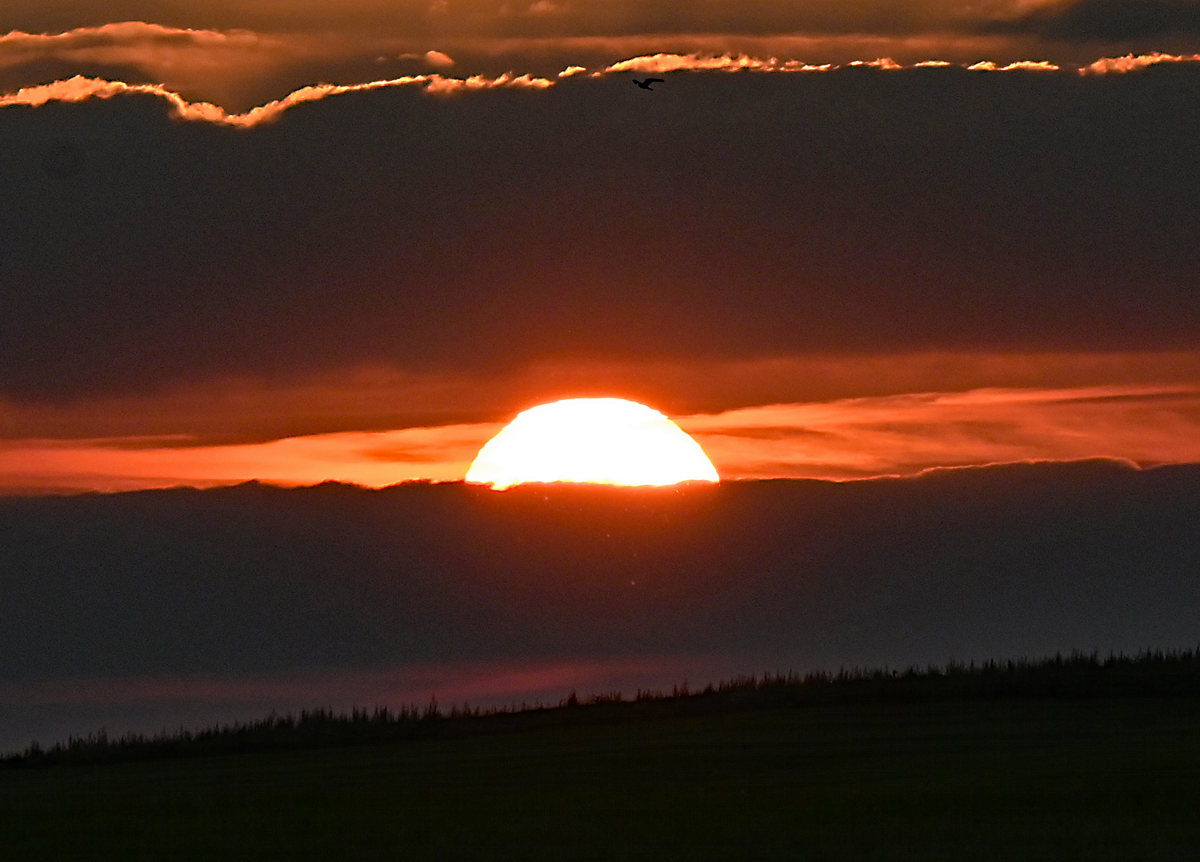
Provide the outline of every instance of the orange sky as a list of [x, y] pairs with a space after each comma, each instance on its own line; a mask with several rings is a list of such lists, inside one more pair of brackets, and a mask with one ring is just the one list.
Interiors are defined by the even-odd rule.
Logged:
[[[0, 173], [12, 196], [0, 258], [0, 492], [111, 490], [263, 480], [288, 484], [460, 480], [479, 447], [518, 411], [556, 398], [614, 396], [653, 405], [695, 435], [724, 478], [799, 477], [847, 479], [1003, 461], [1108, 457], [1147, 463], [1199, 460], [1200, 350], [1195, 349], [1195, 124], [1182, 113], [1200, 60], [1197, 22], [1167, 13], [1128, 32], [1125, 0], [924, 0], [914, 3], [764, 0], [686, 4], [356, 0], [335, 7], [309, 0], [208, 4], [187, 0], [136, 2], [47, 4], [21, 1], [0, 10], [0, 142], [17, 155]], [[673, 85], [646, 102], [628, 77], [665, 75]]]
[[207, 101], [240, 112], [316, 83], [356, 84], [433, 72], [494, 77], [506, 71], [550, 76], [575, 63], [593, 70], [635, 56], [662, 53], [775, 57], [813, 65], [892, 58], [906, 65], [937, 58], [967, 65], [987, 60], [1002, 67], [1022, 59], [1080, 66], [1102, 57], [1163, 51], [1176, 54], [1197, 53], [1196, 22], [1163, 14], [1129, 13], [1120, 1], [1106, 4], [1088, 0], [923, 0], [850, 2], [829, 0], [713, 0], [688, 4], [664, 4], [647, 0], [575, 0], [571, 2], [488, 2], [480, 0], [321, 3], [305, 1], [207, 3], [196, 0], [160, 0], [149, 7], [138, 0], [46, 4], [32, 0], [13, 0], [0, 11], [0, 92], [77, 74], [163, 86], [191, 100]]
[[[585, 73], [593, 75], [624, 72], [659, 73], [686, 70], [818, 72], [841, 66], [866, 64], [885, 69], [951, 63], [975, 70], [1065, 69], [1087, 73], [1119, 72], [1163, 62], [1200, 59], [1186, 44], [1174, 53], [1157, 49], [1120, 53], [1121, 46], [1092, 45], [1065, 55], [1008, 38], [970, 34], [828, 34], [640, 36], [591, 37], [566, 36], [547, 41], [468, 38], [465, 44], [450, 45], [463, 62], [437, 47], [443, 42], [397, 43], [395, 39], [359, 36], [182, 29], [136, 20], [55, 33], [0, 33], [0, 105], [102, 97], [129, 92], [157, 93], [170, 101], [178, 117], [246, 126], [269, 120], [296, 104], [354, 90], [415, 84], [439, 92], [502, 85], [549, 87], [558, 78]], [[57, 82], [31, 69], [49, 63], [58, 67]], [[137, 71], [129, 80], [112, 78], [105, 70]], [[326, 83], [336, 68], [340, 79]], [[1173, 39], [1161, 47], [1179, 47]], [[365, 51], [374, 59], [356, 58]]]
[[[988, 388], [961, 392], [931, 392], [759, 406], [721, 412], [671, 417], [700, 443], [723, 478], [798, 478], [849, 479], [912, 473], [931, 468], [1035, 460], [1067, 460], [1098, 457], [1124, 459], [1143, 464], [1200, 461], [1200, 385], [1112, 385], [1053, 389]], [[69, 440], [28, 439], [0, 442], [0, 490], [15, 492], [131, 490], [179, 485], [210, 486], [255, 479], [290, 485], [308, 485], [330, 480], [380, 487], [408, 480], [460, 481], [479, 448], [503, 426], [499, 423], [470, 423], [388, 431], [317, 434], [253, 443], [193, 446], [188, 438], [132, 437]]]
[[1030, 354], [940, 353], [854, 357], [798, 357], [739, 362], [549, 363], [493, 373], [406, 373], [381, 367], [283, 382], [251, 378], [219, 380], [154, 392], [53, 402], [0, 402], [0, 493], [119, 491], [180, 485], [210, 486], [257, 480], [300, 486], [331, 480], [379, 487], [410, 480], [459, 481], [481, 446], [521, 409], [560, 398], [608, 396], [639, 400], [665, 412], [700, 443], [723, 478], [853, 478], [912, 473], [935, 467], [1046, 459], [1119, 458], [1143, 464], [1200, 461], [1200, 352], [1104, 354]]

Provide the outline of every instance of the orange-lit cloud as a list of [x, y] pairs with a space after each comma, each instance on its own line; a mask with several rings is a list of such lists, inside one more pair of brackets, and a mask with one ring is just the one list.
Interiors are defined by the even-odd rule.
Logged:
[[[44, 16], [9, 15], [9, 20], [26, 26], [0, 36], [0, 88], [12, 90], [78, 74], [160, 86], [191, 99], [214, 102], [231, 111], [242, 111], [309, 84], [332, 81], [353, 84], [451, 68], [492, 78], [507, 70], [546, 78], [569, 65], [600, 69], [631, 62], [620, 58], [687, 56], [708, 59], [689, 68], [730, 68], [727, 58], [741, 58], [747, 68], [782, 71], [843, 65], [889, 56], [905, 67], [936, 57], [966, 66], [984, 61], [998, 69], [1036, 68], [1027, 57], [1047, 57], [1044, 67], [1076, 68], [1102, 54], [1185, 59], [1195, 47], [1184, 38], [1157, 42], [1061, 38], [1021, 24], [1085, 4], [1009, 0], [985, 5], [950, 2], [909, 3], [902, 11], [867, 3], [751, 4], [720, 12], [711, 4], [666, 10], [597, 2], [512, 4], [456, 3], [442, 6], [421, 1], [404, 4], [369, 3], [341, 15], [291, 2], [244, 10], [176, 9], [163, 22], [126, 20], [97, 23], [95, 14], [76, 19], [94, 23], [50, 33], [33, 29], [52, 22]], [[1100, 59], [1097, 63], [1112, 71], [1121, 64]], [[72, 21], [67, 11], [53, 19]]]
[[229, 113], [223, 108], [208, 102], [189, 102], [178, 94], [158, 85], [139, 85], [77, 76], [68, 80], [22, 89], [13, 94], [0, 97], [0, 108], [15, 105], [39, 106], [51, 101], [77, 102], [93, 98], [105, 99], [124, 94], [154, 95], [171, 103], [173, 118], [184, 120], [197, 120], [239, 127], [249, 127], [274, 120], [285, 111], [297, 105], [340, 94], [385, 88], [418, 85], [430, 93], [449, 94], [465, 91], [506, 87], [539, 89], [553, 86], [553, 81], [528, 75], [515, 76], [506, 74], [493, 78], [474, 76], [462, 79], [433, 74], [412, 76], [352, 85], [317, 85], [296, 90], [283, 99], [270, 102], [243, 113]]
[[[445, 49], [455, 55], [502, 58], [507, 67], [526, 68], [540, 56], [550, 56], [597, 70], [634, 58], [660, 55], [703, 58], [744, 57], [769, 65], [772, 57], [778, 65], [791, 61], [792, 66], [838, 66], [888, 56], [907, 66], [936, 56], [962, 66], [986, 57], [1005, 63], [1028, 56], [1059, 56], [1025, 41], [1014, 44], [1010, 38], [971, 34], [913, 34], [900, 36], [865, 33], [809, 33], [793, 31], [775, 34], [739, 33], [735, 34], [697, 33], [612, 36], [564, 36], [552, 38], [473, 38], [445, 42]], [[1091, 61], [1104, 52], [1092, 48], [1088, 53], [1062, 57], [1063, 63]]]
[[1200, 62], [1200, 54], [1184, 55], [1175, 55], [1160, 53], [1137, 55], [1130, 54], [1122, 57], [1102, 58], [1081, 69], [1081, 73], [1104, 74], [1133, 72], [1150, 66], [1162, 64]]
[[1003, 65], [999, 65], [991, 61], [982, 61], [968, 66], [968, 70], [977, 71], [1060, 71], [1061, 67], [1047, 61], [1038, 61], [1022, 60]]
[[[711, 55], [666, 53], [631, 58], [608, 66], [604, 72], [620, 72], [659, 73], [683, 71], [764, 72], [792, 72], [829, 71], [840, 66], [830, 63], [816, 65], [796, 60], [781, 60], [776, 57], [761, 58], [740, 54]], [[1062, 67], [1047, 61], [1020, 60], [1003, 64], [987, 60], [964, 65], [968, 70], [976, 71], [1060, 71]], [[887, 70], [910, 68], [948, 67], [956, 64], [942, 60], [922, 60], [907, 66], [887, 56], [871, 60], [853, 60], [844, 65], [851, 67], [870, 67]], [[1120, 71], [1130, 71], [1135, 67], [1131, 66]]]
[[928, 393], [844, 400], [815, 404], [772, 405], [709, 416], [681, 417], [677, 423], [701, 443], [724, 477], [801, 477], [843, 479], [914, 473], [929, 468], [1036, 460], [1070, 460], [1097, 457], [1119, 458], [1145, 464], [1200, 461], [1200, 386], [1098, 386], [1069, 389], [987, 389], [956, 393]]
[[389, 64], [418, 72], [446, 72], [457, 64], [446, 51], [428, 48], [415, 41], [332, 32], [319, 34], [287, 32], [265, 33], [242, 29], [220, 30], [169, 27], [140, 21], [128, 21], [55, 33], [29, 33], [16, 30], [0, 36], [0, 77], [32, 86], [49, 82], [39, 76], [46, 67], [75, 70], [84, 78], [105, 77], [104, 70], [127, 70], [138, 79], [113, 82], [160, 86], [163, 92], [191, 97], [202, 95], [229, 110], [266, 91], [277, 90], [283, 80], [306, 84], [328, 79], [330, 72], [351, 76], [347, 84], [370, 84], [364, 73], [378, 79], [378, 64]]
[[59, 33], [29, 33], [16, 30], [0, 35], [0, 65], [8, 66], [48, 56], [108, 63], [161, 63], [171, 68], [187, 61], [185, 51], [191, 51], [207, 66], [216, 66], [226, 53], [246, 54], [275, 52], [284, 48], [282, 39], [246, 30], [220, 31], [169, 27], [138, 21], [128, 21], [95, 27], [85, 27]]
[[[168, 102], [176, 119], [205, 121], [239, 127], [250, 127], [277, 119], [280, 114], [297, 105], [346, 93], [405, 86], [422, 86], [428, 93], [443, 94], [507, 87], [533, 89], [544, 89], [554, 86], [554, 80], [527, 74], [517, 75], [506, 73], [492, 78], [481, 75], [457, 78], [436, 74], [416, 75], [349, 85], [322, 84], [298, 89], [282, 99], [272, 101], [241, 113], [232, 113], [210, 102], [192, 102], [162, 85], [136, 84], [79, 76], [47, 84], [22, 88], [13, 93], [0, 96], [0, 108], [17, 105], [38, 106], [51, 102], [76, 102], [94, 98], [105, 99], [121, 95], [154, 95]], [[830, 64], [813, 65], [794, 60], [762, 59], [739, 55], [711, 56], [659, 54], [625, 60], [607, 67], [603, 73], [633, 72], [714, 71], [804, 72], [827, 71], [837, 67]], [[1111, 61], [1098, 61], [1080, 72], [1125, 72], [1157, 63], [1194, 61], [1200, 58], [1156, 55], [1152, 58], [1121, 58]], [[1019, 61], [1001, 66], [989, 61], [982, 61], [966, 67], [974, 71], [1059, 70], [1059, 66], [1043, 61]], [[847, 65], [894, 69], [905, 68], [890, 57], [870, 61], [855, 61]], [[583, 71], [583, 67], [569, 67], [558, 77], [571, 77]], [[923, 61], [916, 66], [950, 65], [944, 61]], [[1111, 67], [1099, 65], [1111, 62]]]
[[[91, 70], [131, 70], [140, 83], [156, 83], [174, 92], [204, 93], [210, 98], [236, 102], [246, 88], [253, 90], [256, 82], [272, 78], [294, 64], [335, 57], [346, 50], [333, 39], [320, 40], [307, 35], [274, 35], [242, 30], [221, 31], [167, 27], [145, 22], [130, 21], [76, 29], [61, 33], [30, 33], [15, 31], [0, 36], [0, 67], [8, 78], [31, 84], [46, 81], [38, 76], [45, 66], [94, 74]], [[22, 81], [22, 69], [29, 69], [33, 80]]]
[[672, 415], [715, 414], [763, 404], [810, 403], [921, 392], [952, 392], [986, 388], [1065, 389], [1099, 386], [1191, 386], [1200, 381], [1200, 352], [1124, 353], [1006, 353], [934, 352], [856, 356], [792, 356], [742, 360], [693, 357], [636, 361], [541, 361], [524, 367], [474, 371], [413, 372], [385, 366], [347, 368], [289, 378], [224, 377], [150, 392], [75, 398], [69, 401], [0, 401], [0, 439], [68, 440], [170, 437], [189, 447], [243, 444], [348, 431], [368, 432], [509, 421], [518, 411], [545, 402], [575, 397], [627, 397]]
[[447, 54], [443, 52], [435, 50], [426, 51], [423, 56], [426, 62], [438, 69], [447, 69], [455, 66], [455, 61]]
[[741, 54], [737, 55], [727, 54], [718, 56], [691, 54], [660, 53], [627, 59], [608, 66], [604, 71], [608, 73], [621, 72], [656, 73], [683, 71], [722, 71], [727, 72], [750, 71], [768, 72], [773, 71], [828, 71], [831, 65], [813, 66], [794, 60], [781, 61], [774, 57], [763, 59]]
[[[1035, 460], [1067, 460], [1107, 456], [1145, 464], [1200, 461], [1200, 385], [1109, 385], [1071, 388], [984, 389], [961, 392], [920, 393], [795, 404], [779, 404], [673, 418], [706, 452], [723, 478], [805, 478], [846, 479], [912, 473], [931, 468]], [[0, 444], [0, 488], [10, 491], [123, 490], [179, 485], [210, 486], [256, 479], [287, 485], [305, 485], [333, 479], [377, 488], [411, 479], [460, 480], [481, 446], [501, 428], [503, 423], [476, 423], [369, 433], [351, 432], [303, 436], [252, 444], [193, 446], [188, 439], [135, 437], [77, 441], [13, 440]]]
[[[396, 40], [346, 41], [344, 34], [262, 33], [252, 31], [175, 28], [135, 20], [55, 33], [11, 32], [0, 36], [0, 69], [40, 68], [39, 62], [56, 61], [66, 68], [126, 68], [139, 70], [143, 84], [79, 73], [63, 80], [20, 87], [0, 99], [0, 106], [111, 97], [123, 93], [155, 95], [169, 102], [176, 118], [248, 126], [268, 121], [294, 105], [343, 93], [391, 86], [420, 85], [435, 94], [503, 86], [550, 87], [554, 80], [539, 74], [509, 72], [443, 77], [457, 63], [445, 50], [401, 48]], [[729, 71], [784, 72], [827, 71], [844, 66], [870, 66], [886, 69], [958, 65], [977, 71], [1057, 71], [1067, 66], [1047, 60], [927, 60], [920, 55], [1011, 54], [1012, 49], [993, 37], [958, 34], [951, 39], [920, 34], [886, 36], [835, 33], [739, 37], [742, 45], [760, 52], [728, 51], [728, 38], [708, 36], [688, 37], [697, 49], [688, 53], [664, 52], [644, 53], [601, 66], [593, 75], [626, 72]], [[429, 73], [299, 87], [282, 97], [236, 112], [229, 105], [243, 103], [246, 93], [261, 92], [265, 82], [293, 77], [302, 69], [350, 63], [361, 75], [363, 55], [377, 56], [375, 61], [418, 60]], [[460, 45], [476, 57], [507, 56], [513, 63], [524, 54], [592, 54], [650, 47], [655, 40], [630, 41], [630, 37], [563, 37], [555, 39], [468, 39]], [[1155, 53], [1098, 59], [1078, 69], [1086, 75], [1127, 72], [1158, 64], [1200, 61], [1200, 54]], [[585, 72], [588, 67], [573, 62], [554, 76], [562, 79]], [[189, 99], [183, 93], [208, 92], [214, 101]], [[879, 59], [853, 59], [871, 53]]]
[[[972, 71], [1061, 71], [1068, 67], [1046, 60], [1018, 60], [1002, 63], [991, 60], [981, 60], [969, 63], [955, 63], [945, 60], [922, 60], [906, 64], [886, 56], [873, 60], [853, 60], [843, 64], [825, 63], [817, 65], [793, 59], [780, 59], [774, 56], [764, 58], [740, 54], [661, 53], [630, 58], [610, 65], [603, 70], [608, 73], [619, 72], [657, 73], [684, 71], [771, 72], [827, 71], [844, 66], [864, 66], [886, 69], [948, 67], [959, 65]], [[1200, 54], [1178, 55], [1155, 53], [1099, 59], [1076, 70], [1081, 74], [1127, 73], [1158, 64], [1199, 62]]]
[[12, 491], [117, 491], [183, 485], [207, 487], [258, 479], [284, 485], [309, 485], [331, 480], [378, 488], [413, 479], [444, 481], [461, 479], [479, 448], [503, 426], [493, 423], [368, 433], [351, 432], [288, 438], [263, 443], [220, 446], [191, 446], [186, 438], [123, 438], [75, 441], [23, 440], [0, 443], [0, 488]]

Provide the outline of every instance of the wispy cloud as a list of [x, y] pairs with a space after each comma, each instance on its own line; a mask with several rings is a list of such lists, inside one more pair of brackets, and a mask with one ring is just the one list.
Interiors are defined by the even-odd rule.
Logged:
[[1200, 462], [1200, 386], [1095, 386], [1063, 389], [984, 389], [958, 393], [926, 393], [750, 408], [709, 416], [682, 417], [676, 421], [703, 446], [724, 477], [795, 477], [841, 479], [912, 473], [931, 468], [1036, 460], [1071, 460], [1105, 456], [1142, 463]]
[[[961, 392], [921, 393], [805, 403], [769, 405], [676, 418], [677, 423], [699, 442], [724, 478], [799, 478], [844, 479], [911, 474], [932, 468], [1036, 460], [1072, 460], [1106, 456], [1141, 463], [1200, 462], [1200, 386], [1111, 385], [1067, 388], [983, 389]], [[333, 479], [377, 488], [409, 480], [459, 481], [481, 446], [502, 427], [502, 423], [474, 423], [380, 432], [351, 432], [311, 435], [250, 444], [196, 446], [186, 437], [127, 437], [77, 441], [17, 440], [0, 443], [0, 489], [15, 491], [92, 490], [111, 491], [183, 485], [213, 486], [255, 479], [286, 485], [307, 485]]]
[[517, 76], [506, 74], [493, 78], [474, 76], [460, 79], [435, 74], [411, 76], [351, 85], [317, 85], [296, 90], [283, 99], [270, 102], [243, 113], [230, 113], [223, 108], [208, 102], [192, 102], [160, 85], [142, 85], [77, 76], [65, 81], [21, 89], [14, 93], [0, 97], [0, 108], [16, 105], [39, 106], [49, 102], [77, 102], [95, 98], [105, 99], [120, 95], [152, 95], [164, 99], [172, 106], [172, 117], [182, 120], [195, 120], [240, 127], [250, 127], [277, 119], [282, 113], [297, 105], [346, 93], [406, 86], [419, 86], [431, 93], [446, 95], [467, 91], [509, 87], [516, 88], [543, 89], [553, 85], [552, 80], [526, 75]]
[[[126, 62], [132, 57], [147, 57], [129, 52], [194, 48], [207, 51], [230, 50], [241, 52], [271, 50], [281, 47], [281, 39], [246, 30], [223, 31], [169, 27], [138, 21], [128, 21], [95, 27], [83, 27], [60, 33], [30, 33], [16, 30], [0, 35], [0, 64], [7, 65], [46, 55], [75, 56], [84, 59], [98, 59], [108, 62]], [[173, 54], [173, 60], [177, 60], [179, 54]]]
[[1061, 67], [1047, 61], [1039, 61], [1023, 60], [1001, 65], [997, 64], [991, 61], [983, 61], [967, 66], [970, 71], [1060, 71]]
[[[729, 72], [797, 72], [828, 71], [840, 68], [865, 66], [886, 69], [949, 67], [958, 66], [972, 71], [999, 72], [1024, 71], [1061, 71], [1072, 68], [1045, 60], [1020, 60], [1002, 63], [990, 60], [962, 63], [932, 59], [903, 64], [890, 57], [853, 61], [843, 64], [825, 63], [817, 65], [793, 59], [763, 58], [739, 54], [710, 55], [698, 54], [659, 53], [631, 58], [610, 65], [603, 70], [607, 73], [634, 72], [638, 73], [691, 71], [702, 72], [718, 71]], [[1073, 70], [1081, 74], [1128, 73], [1159, 64], [1200, 62], [1200, 54], [1184, 55], [1153, 53], [1100, 59]]]
[[814, 66], [794, 60], [781, 61], [774, 57], [763, 59], [741, 54], [737, 55], [727, 54], [719, 56], [692, 54], [660, 53], [652, 55], [630, 58], [610, 65], [604, 71], [608, 73], [633, 72], [644, 73], [660, 73], [682, 71], [723, 71], [727, 72], [750, 71], [766, 72], [817, 71], [826, 71], [832, 68], [831, 64]]
[[[445, 95], [468, 91], [502, 88], [546, 89], [555, 86], [555, 79], [526, 74], [504, 73], [494, 77], [476, 75], [459, 78], [436, 73], [415, 75], [345, 85], [323, 84], [300, 88], [281, 98], [237, 114], [211, 102], [191, 101], [163, 84], [136, 84], [77, 75], [66, 80], [22, 88], [0, 97], [0, 108], [17, 105], [38, 106], [51, 102], [76, 102], [91, 99], [106, 99], [121, 95], [152, 95], [169, 102], [175, 119], [211, 122], [238, 127], [249, 127], [274, 120], [293, 106], [347, 93], [416, 85], [430, 93]], [[826, 72], [843, 67], [833, 64], [815, 65], [792, 59], [760, 58], [743, 55], [666, 54], [633, 57], [610, 65], [592, 74], [694, 72], [750, 72], [773, 73]], [[1081, 74], [1127, 73], [1157, 64], [1200, 62], [1200, 55], [1153, 54], [1101, 59], [1077, 70]], [[963, 66], [975, 72], [1059, 71], [1063, 68], [1048, 61], [1021, 60], [1001, 65], [991, 61], [981, 61]], [[946, 61], [922, 61], [906, 66], [888, 57], [867, 61], [853, 61], [845, 65], [894, 70], [907, 68], [946, 67], [954, 65]], [[587, 71], [584, 66], [569, 66], [557, 78], [573, 77]], [[427, 52], [438, 55], [437, 65], [446, 66], [450, 58], [440, 52]]]
[[1175, 55], [1160, 53], [1151, 53], [1136, 55], [1130, 54], [1122, 57], [1102, 58], [1081, 69], [1081, 73], [1104, 74], [1117, 74], [1133, 72], [1155, 65], [1175, 63], [1189, 63], [1200, 62], [1200, 54], [1182, 55]]
[[210, 487], [257, 479], [284, 485], [309, 485], [327, 481], [340, 481], [371, 487], [383, 487], [409, 480], [451, 481], [461, 479], [478, 450], [502, 425], [481, 423], [369, 433], [352, 432], [294, 437], [261, 443], [218, 446], [193, 446], [187, 437], [129, 437], [71, 441], [49, 440], [22, 440], [0, 443], [0, 489], [17, 492], [44, 491], [119, 491], [182, 485]]
[[[378, 78], [380, 67], [417, 73], [443, 73], [457, 65], [452, 55], [412, 40], [341, 33], [260, 32], [244, 29], [220, 30], [180, 28], [139, 21], [128, 21], [53, 33], [10, 32], [0, 36], [0, 86], [44, 84], [46, 70], [53, 69], [62, 80], [74, 76], [61, 71], [71, 70], [86, 78], [106, 77], [132, 84], [154, 84], [174, 93], [201, 95], [230, 109], [267, 90], [279, 93], [286, 80], [304, 84], [335, 78], [352, 85], [372, 82], [364, 73]], [[466, 69], [464, 79], [480, 70]]]
[[682, 357], [617, 361], [547, 360], [520, 367], [418, 372], [388, 365], [340, 366], [326, 372], [294, 375], [218, 377], [145, 391], [75, 396], [69, 400], [0, 400], [0, 440], [176, 440], [173, 445], [195, 447], [254, 443], [340, 432], [366, 432], [497, 422], [538, 403], [570, 397], [624, 397], [643, 402], [672, 415], [714, 414], [758, 405], [830, 402], [917, 392], [959, 392], [997, 387], [1058, 390], [1097, 386], [1190, 386], [1200, 379], [1200, 352], [1108, 353], [935, 352], [870, 355], [803, 355], [756, 359]]
[[[770, 1], [747, 4], [703, 3], [656, 10], [639, 3], [573, 2], [431, 4], [422, 0], [381, 5], [373, 2], [333, 14], [321, 5], [291, 2], [268, 9], [194, 9], [188, 14], [186, 1], [161, 23], [131, 19], [42, 33], [35, 28], [104, 19], [95, 15], [9, 14], [6, 19], [24, 27], [0, 36], [0, 88], [15, 89], [77, 74], [151, 84], [240, 111], [311, 83], [334, 81], [355, 84], [386, 76], [448, 70], [450, 57], [460, 74], [495, 77], [508, 69], [547, 77], [570, 65], [602, 70], [630, 57], [705, 57], [688, 68], [730, 68], [729, 57], [749, 68], [783, 71], [891, 57], [904, 66], [938, 56], [966, 66], [984, 60], [1012, 70], [1014, 62], [1043, 56], [1049, 64], [1071, 69], [1103, 53], [1193, 52], [1200, 25], [1196, 4], [1167, 0], [1082, 0], [1078, 2], [999, 0], [985, 4], [932, 0], [903, 5], [814, 1], [799, 4]], [[131, 6], [112, 14], [137, 14]]]
[[297, 63], [335, 57], [346, 51], [335, 39], [319, 40], [309, 35], [273, 35], [244, 30], [223, 31], [175, 28], [135, 20], [56, 33], [31, 33], [15, 31], [0, 36], [0, 79], [24, 84], [45, 83], [45, 70], [71, 71], [88, 75], [121, 73], [121, 78], [135, 77], [134, 83], [155, 83], [173, 91], [211, 94], [210, 98], [235, 99], [244, 88], [254, 89], [258, 81], [268, 80]]

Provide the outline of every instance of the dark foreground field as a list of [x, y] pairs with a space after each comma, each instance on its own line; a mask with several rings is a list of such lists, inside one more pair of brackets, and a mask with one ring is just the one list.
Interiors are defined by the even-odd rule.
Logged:
[[323, 748], [107, 762], [26, 763], [0, 770], [0, 844], [5, 859], [398, 859], [886, 859], [1025, 860], [1058, 859], [1195, 859], [1200, 845], [1200, 699], [1187, 696], [823, 703], [568, 724], [529, 721], [496, 733]]

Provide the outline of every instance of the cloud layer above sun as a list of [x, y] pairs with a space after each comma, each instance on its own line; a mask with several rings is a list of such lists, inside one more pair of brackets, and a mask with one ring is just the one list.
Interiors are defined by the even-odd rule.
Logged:
[[[902, 16], [879, 5], [696, 5], [686, 40], [672, 35], [680, 21], [636, 5], [511, 7], [504, 27], [484, 7], [411, 8], [413, 21], [448, 16], [439, 28], [363, 26], [392, 7], [356, 6], [324, 30], [301, 15], [287, 28], [269, 5], [208, 14], [176, 4], [152, 24], [75, 19], [62, 30], [15, 14], [0, 42], [0, 122], [0, 232], [0, 428], [9, 487], [145, 487], [145, 483], [344, 479], [376, 485], [411, 478], [459, 479], [482, 430], [536, 403], [568, 397], [631, 397], [697, 423], [725, 474], [847, 478], [962, 463], [1103, 455], [1149, 462], [1188, 459], [1192, 420], [1182, 393], [1200, 383], [1200, 117], [1200, 65], [1185, 4], [1127, 21], [1124, 41], [1096, 4], [909, 5]], [[1017, 398], [995, 407], [970, 401], [978, 391], [1076, 392], [1103, 391], [1092, 438], [1079, 431], [1085, 401], [1065, 393], [1043, 408]], [[1157, 427], [1116, 392], [1172, 402], [1175, 419]], [[903, 433], [853, 424], [873, 410], [909, 417]], [[668, 79], [651, 94], [629, 84], [647, 73]]]
[[73, 400], [195, 385], [223, 377], [299, 378], [372, 365], [418, 374], [513, 373], [543, 362], [758, 361], [792, 356], [930, 352], [1143, 352], [1199, 348], [1200, 121], [1192, 108], [1200, 85], [1200, 63], [1169, 62], [1118, 75], [971, 71], [957, 67], [886, 69], [854, 67], [812, 74], [672, 74], [668, 90], [639, 91], [623, 72], [558, 80], [421, 78], [398, 84], [302, 92], [271, 122], [245, 127], [171, 119], [197, 106], [128, 87], [111, 98], [0, 107], [3, 255], [0, 265], [0, 395], [19, 400]]
[[549, 77], [573, 64], [596, 70], [633, 56], [663, 53], [787, 58], [800, 65], [844, 64], [887, 56], [903, 64], [940, 59], [968, 65], [986, 60], [1002, 67], [1024, 59], [1078, 67], [1101, 57], [1160, 52], [1188, 55], [1200, 51], [1200, 6], [1191, 0], [993, 0], [985, 4], [951, 0], [899, 2], [812, 0], [710, 0], [681, 5], [640, 0], [574, 0], [511, 3], [492, 0], [363, 0], [331, 6], [306, 0], [206, 3], [190, 0], [47, 3], [16, 0], [0, 12], [0, 60], [0, 89], [9, 91], [78, 75], [137, 84], [160, 84], [192, 101], [211, 101], [235, 113], [284, 97], [291, 91], [321, 83], [357, 84], [455, 69], [462, 75], [494, 78], [506, 72]]

